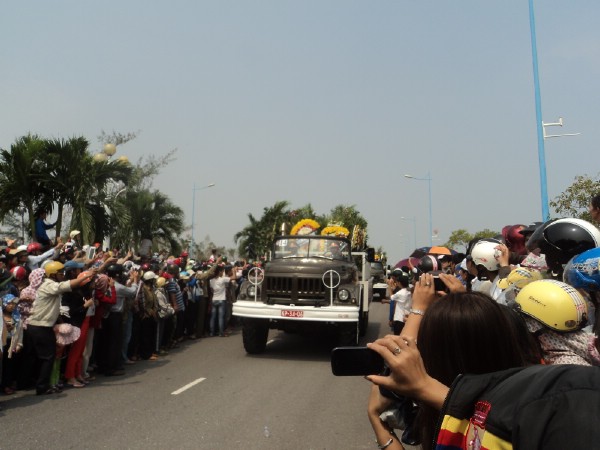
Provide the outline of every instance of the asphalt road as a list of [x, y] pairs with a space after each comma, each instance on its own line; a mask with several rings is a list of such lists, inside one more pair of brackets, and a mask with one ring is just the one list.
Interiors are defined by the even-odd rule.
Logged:
[[[158, 361], [142, 361], [128, 367], [124, 377], [100, 377], [86, 388], [65, 390], [61, 395], [37, 396], [31, 391], [0, 397], [0, 449], [71, 449], [143, 449], [375, 449], [373, 433], [366, 417], [366, 403], [370, 385], [361, 377], [336, 377], [331, 374], [329, 355], [334, 343], [326, 336], [300, 336], [271, 331], [266, 353], [259, 356], [247, 356], [242, 345], [241, 330], [237, 330], [228, 338], [209, 338], [188, 342]], [[387, 305], [373, 303], [365, 343], [387, 333]]]

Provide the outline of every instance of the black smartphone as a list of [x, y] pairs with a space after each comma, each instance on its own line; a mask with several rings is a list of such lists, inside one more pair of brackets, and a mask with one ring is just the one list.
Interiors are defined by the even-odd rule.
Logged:
[[337, 376], [355, 376], [376, 375], [382, 372], [384, 368], [384, 362], [383, 357], [373, 350], [366, 347], [337, 347], [332, 350], [331, 357], [331, 361], [332, 373]]

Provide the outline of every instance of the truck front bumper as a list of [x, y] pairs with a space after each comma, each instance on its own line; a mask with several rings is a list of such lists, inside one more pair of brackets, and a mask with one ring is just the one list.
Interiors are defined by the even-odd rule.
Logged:
[[357, 306], [316, 307], [308, 306], [303, 307], [278, 305], [269, 305], [259, 302], [240, 300], [233, 303], [233, 309], [232, 314], [235, 316], [262, 319], [287, 320], [296, 320], [326, 322], [357, 322], [359, 319], [359, 310]]

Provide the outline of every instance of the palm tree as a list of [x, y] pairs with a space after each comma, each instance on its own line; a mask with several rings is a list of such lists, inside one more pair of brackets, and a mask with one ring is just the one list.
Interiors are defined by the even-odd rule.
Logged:
[[133, 170], [129, 165], [118, 160], [96, 162], [88, 151], [89, 143], [84, 137], [73, 137], [67, 140], [57, 139], [46, 141], [46, 149], [50, 159], [51, 177], [50, 184], [58, 209], [57, 236], [60, 232], [64, 208], [67, 204], [72, 207], [72, 218], [71, 225], [81, 230], [84, 242], [101, 241], [116, 224], [111, 222], [111, 217], [119, 217], [123, 219], [123, 215], [109, 215], [107, 211], [114, 207], [114, 186], [125, 185]]
[[22, 207], [26, 209], [29, 219], [31, 235], [35, 240], [35, 213], [37, 208], [42, 208], [51, 212], [52, 208], [51, 193], [47, 186], [48, 175], [47, 162], [44, 149], [44, 142], [37, 135], [29, 135], [18, 138], [9, 150], [0, 149], [0, 220], [4, 219], [7, 215], [15, 213]]
[[271, 207], [264, 207], [262, 217], [258, 221], [252, 214], [248, 214], [248, 218], [251, 223], [242, 230], [234, 235], [234, 240], [238, 245], [238, 252], [242, 255], [251, 256], [249, 249], [252, 249], [257, 256], [265, 255], [270, 247], [273, 240], [283, 224], [289, 216], [288, 206], [290, 202], [284, 201], [278, 201]]
[[182, 249], [178, 238], [184, 229], [183, 210], [174, 204], [167, 196], [156, 190], [152, 191], [145, 190], [127, 190], [122, 201], [126, 204], [129, 215], [129, 220], [121, 226], [117, 228], [111, 236], [111, 242], [115, 242], [115, 246], [124, 248], [139, 247], [143, 240], [148, 239], [152, 241], [155, 248], [159, 244], [168, 246], [172, 252], [178, 252]]

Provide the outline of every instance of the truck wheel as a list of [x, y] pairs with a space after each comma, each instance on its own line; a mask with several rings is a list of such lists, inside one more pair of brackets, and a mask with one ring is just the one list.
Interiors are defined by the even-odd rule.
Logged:
[[343, 323], [339, 324], [338, 331], [338, 346], [358, 346], [358, 323]]
[[244, 347], [247, 353], [252, 354], [259, 354], [264, 352], [266, 347], [269, 329], [267, 320], [258, 319], [244, 319], [242, 333]]
[[368, 326], [368, 321], [369, 315], [368, 311], [362, 313], [359, 323], [359, 336], [362, 337], [366, 334]]

